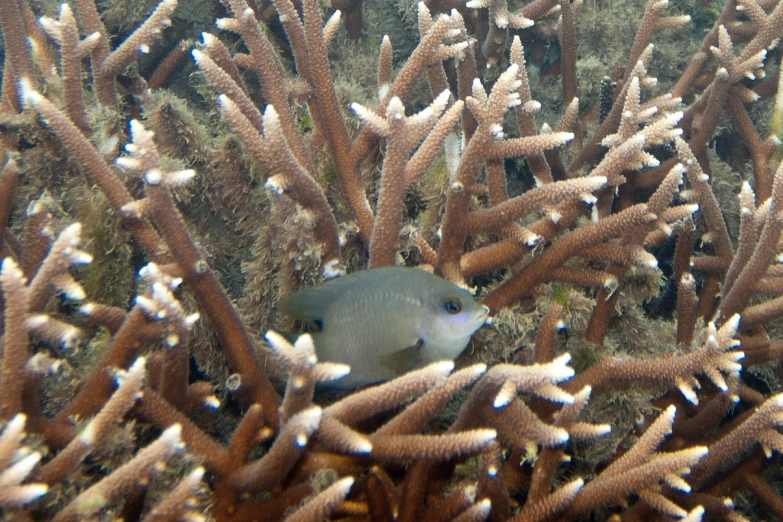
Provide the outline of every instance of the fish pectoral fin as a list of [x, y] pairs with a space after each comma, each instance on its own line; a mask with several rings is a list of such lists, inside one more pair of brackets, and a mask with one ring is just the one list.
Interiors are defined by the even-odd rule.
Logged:
[[384, 357], [380, 358], [380, 366], [391, 371], [397, 376], [401, 375], [422, 366], [424, 362], [423, 355], [422, 355], [424, 343], [423, 339], [418, 339], [415, 344]]

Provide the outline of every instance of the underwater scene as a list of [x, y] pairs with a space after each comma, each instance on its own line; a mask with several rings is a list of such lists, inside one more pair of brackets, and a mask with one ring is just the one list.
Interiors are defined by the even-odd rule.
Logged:
[[783, 165], [783, 0], [70, 0], [0, 0], [0, 521], [292, 522], [751, 521], [783, 520]]

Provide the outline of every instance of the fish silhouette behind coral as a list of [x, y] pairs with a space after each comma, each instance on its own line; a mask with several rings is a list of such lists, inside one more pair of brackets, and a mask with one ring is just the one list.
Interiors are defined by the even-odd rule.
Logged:
[[475, 301], [469, 292], [424, 270], [401, 267], [384, 267], [357, 272], [312, 288], [302, 290], [281, 299], [276, 305], [280, 311], [317, 329], [313, 336], [318, 360], [347, 364], [352, 368], [350, 374], [330, 385], [339, 388], [349, 388], [384, 381], [439, 360], [454, 360], [466, 347], [473, 333], [486, 322], [489, 310]]

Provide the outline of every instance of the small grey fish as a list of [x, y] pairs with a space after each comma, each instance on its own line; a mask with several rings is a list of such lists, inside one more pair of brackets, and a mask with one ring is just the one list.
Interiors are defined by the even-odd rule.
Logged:
[[319, 330], [313, 334], [318, 360], [348, 364], [351, 368], [350, 374], [331, 385], [340, 388], [349, 388], [387, 380], [439, 360], [454, 360], [465, 348], [474, 332], [486, 322], [489, 310], [475, 301], [469, 292], [441, 278], [417, 268], [387, 267], [360, 271], [309, 289], [302, 290], [279, 300], [277, 306], [280, 311]]

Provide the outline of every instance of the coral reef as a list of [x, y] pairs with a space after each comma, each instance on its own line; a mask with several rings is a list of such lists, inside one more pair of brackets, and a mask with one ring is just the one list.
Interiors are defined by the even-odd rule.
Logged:
[[[783, 175], [779, 136], [783, 131], [783, 79], [777, 47], [783, 30], [783, 2], [777, 0], [635, 1], [377, 0], [201, 0], [36, 2], [0, 0], [3, 68], [0, 96], [0, 334], [0, 518], [7, 520], [369, 521], [752, 520], [783, 518], [781, 357], [783, 301]], [[275, 310], [278, 298], [346, 273], [392, 265], [419, 266], [472, 291], [493, 315], [457, 361], [441, 361], [358, 391], [329, 392], [318, 384], [344, 377], [351, 367], [317, 359], [313, 337]]]

